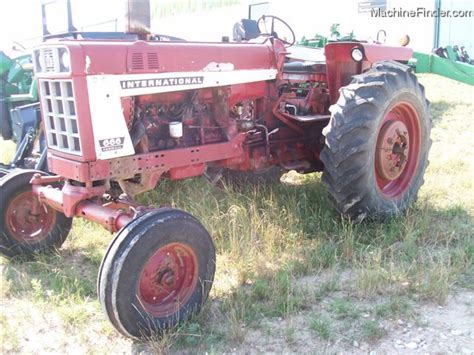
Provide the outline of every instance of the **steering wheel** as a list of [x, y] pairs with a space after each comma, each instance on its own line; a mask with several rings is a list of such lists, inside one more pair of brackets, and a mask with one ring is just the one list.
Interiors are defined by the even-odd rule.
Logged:
[[[276, 16], [270, 15], [262, 15], [257, 22], [258, 29], [261, 35], [268, 36], [279, 39], [282, 42], [288, 47], [292, 46], [295, 43], [296, 39], [293, 29], [282, 19]], [[275, 23], [279, 22], [285, 26], [290, 32], [292, 37], [291, 41], [278, 37], [278, 35], [275, 31]], [[271, 18], [271, 27], [269, 33], [266, 24], [266, 20]], [[262, 25], [264, 26], [265, 31], [262, 30]]]

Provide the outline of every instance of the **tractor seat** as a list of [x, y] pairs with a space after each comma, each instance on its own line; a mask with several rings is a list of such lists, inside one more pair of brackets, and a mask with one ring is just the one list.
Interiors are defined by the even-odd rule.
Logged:
[[284, 73], [312, 73], [321, 74], [326, 72], [325, 63], [317, 62], [302, 62], [295, 61], [295, 62], [284, 63], [283, 69]]

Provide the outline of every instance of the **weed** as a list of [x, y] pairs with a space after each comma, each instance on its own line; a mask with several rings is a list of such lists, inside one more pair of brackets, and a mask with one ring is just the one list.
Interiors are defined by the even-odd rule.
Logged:
[[169, 354], [172, 347], [175, 343], [178, 338], [179, 334], [179, 327], [174, 328], [163, 332], [157, 333], [147, 337], [144, 342], [138, 342], [134, 343], [134, 353], [145, 353], [148, 351], [158, 355], [164, 355]]
[[338, 318], [345, 318], [356, 319], [360, 317], [361, 312], [358, 308], [350, 299], [344, 298], [337, 298], [332, 301], [331, 306], [331, 310], [336, 314]]
[[367, 320], [362, 323], [361, 330], [362, 328], [362, 334], [364, 338], [370, 341], [374, 341], [378, 340], [383, 337], [386, 333], [386, 330], [382, 328], [378, 322], [374, 320]]
[[418, 282], [415, 288], [426, 298], [432, 300], [442, 305], [446, 300], [450, 289], [454, 282], [456, 275], [460, 273], [465, 267], [464, 262], [456, 261], [452, 260], [451, 256], [447, 256], [443, 253], [440, 255], [428, 255], [425, 261], [426, 266], [417, 270], [418, 274], [417, 273]]
[[333, 276], [328, 280], [322, 281], [318, 289], [316, 290], [315, 295], [315, 299], [316, 301], [320, 301], [330, 294], [331, 293], [337, 291], [339, 288], [339, 277], [335, 276]]
[[375, 307], [375, 312], [376, 316], [383, 318], [397, 318], [401, 317], [408, 318], [412, 318], [414, 315], [413, 307], [407, 298], [398, 296], [392, 296], [389, 300], [376, 306]]
[[390, 281], [390, 274], [384, 266], [382, 262], [382, 256], [380, 250], [374, 252], [370, 252], [362, 263], [360, 268], [357, 270], [356, 275], [355, 287], [360, 297], [371, 297], [384, 290]]
[[309, 325], [310, 329], [314, 331], [319, 337], [325, 340], [328, 340], [331, 336], [331, 330], [330, 321], [326, 318], [322, 316], [314, 315], [312, 315], [309, 321]]

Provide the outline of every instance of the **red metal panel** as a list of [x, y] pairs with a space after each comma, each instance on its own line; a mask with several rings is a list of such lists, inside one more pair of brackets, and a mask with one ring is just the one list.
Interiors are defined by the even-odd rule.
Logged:
[[87, 163], [79, 162], [58, 156], [56, 152], [48, 151], [48, 170], [56, 174], [63, 176], [68, 179], [71, 179], [83, 182], [89, 181], [89, 164]]
[[253, 100], [264, 97], [266, 93], [268, 82], [254, 82], [256, 83], [239, 84], [230, 86], [231, 94], [229, 98], [228, 106], [231, 107], [240, 102], [244, 100]]
[[170, 179], [175, 180], [184, 179], [188, 178], [202, 175], [205, 171], [205, 167], [206, 167], [204, 163], [200, 163], [202, 164], [196, 164], [188, 166], [170, 169], [169, 174]]
[[411, 57], [412, 59], [413, 51], [411, 48], [398, 46], [390, 46], [374, 44], [366, 44], [364, 43], [360, 45], [364, 48], [364, 52], [366, 60], [372, 63], [385, 60], [391, 60], [408, 61]]
[[359, 44], [354, 42], [339, 42], [335, 43], [330, 43], [326, 45], [325, 50], [327, 73], [327, 80], [330, 93], [331, 104], [334, 104], [337, 100], [339, 96], [339, 88], [342, 86], [347, 85], [351, 77], [360, 71], [359, 64], [352, 59], [351, 54], [351, 49]]
[[[412, 52], [411, 48], [389, 46], [374, 44], [370, 44], [355, 42], [336, 42], [326, 44], [325, 51], [327, 70], [327, 79], [330, 92], [331, 104], [335, 103], [339, 96], [339, 89], [343, 86], [349, 84], [352, 76], [360, 73], [371, 66], [375, 62], [386, 60], [407, 60], [411, 58]], [[354, 61], [351, 56], [351, 52], [354, 47], [362, 48], [364, 55], [364, 60], [359, 63]]]
[[[71, 51], [72, 62], [76, 64], [72, 67], [73, 76], [89, 74], [111, 74], [169, 72], [198, 71], [203, 70], [210, 62], [221, 63], [233, 63], [235, 70], [276, 68], [276, 60], [273, 49], [269, 42], [265, 44], [219, 43], [204, 43], [182, 42], [178, 43], [168, 42], [153, 42], [137, 41], [133, 42], [115, 41], [62, 41], [60, 45], [71, 46], [79, 47], [82, 51], [76, 49]], [[139, 57], [142, 55], [144, 70], [136, 69], [130, 64], [134, 53]], [[149, 60], [149, 53], [152, 53], [153, 59]]]
[[243, 155], [242, 142], [246, 135], [240, 134], [231, 141], [223, 143], [213, 144], [202, 146], [177, 149], [142, 154], [138, 154], [133, 156], [107, 160], [100, 160], [88, 163], [82, 162], [77, 162], [55, 156], [51, 154], [48, 157], [48, 167], [55, 172], [60, 171], [62, 176], [66, 178], [84, 182], [96, 181], [111, 178], [126, 178], [133, 177], [135, 174], [156, 171], [167, 171], [173, 168], [183, 167], [196, 164], [222, 160], [237, 157]]

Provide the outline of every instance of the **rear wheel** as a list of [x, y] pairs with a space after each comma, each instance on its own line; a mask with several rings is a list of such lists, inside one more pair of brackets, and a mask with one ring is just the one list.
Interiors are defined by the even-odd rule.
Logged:
[[20, 255], [31, 255], [35, 253], [50, 251], [59, 248], [65, 240], [71, 228], [72, 219], [67, 217], [47, 206], [39, 204], [37, 197], [33, 194], [31, 186], [29, 182], [35, 173], [40, 173], [42, 172], [31, 170], [18, 170], [3, 177], [0, 184], [0, 253], [8, 257], [12, 257]]
[[324, 164], [323, 180], [338, 210], [343, 214], [355, 220], [361, 220], [367, 217], [386, 217], [405, 210], [415, 199], [423, 181], [423, 176], [428, 163], [428, 155], [431, 142], [430, 138], [431, 122], [428, 112], [428, 102], [425, 97], [424, 90], [408, 67], [395, 62], [383, 62], [376, 65], [366, 73], [356, 76], [348, 86], [341, 88], [339, 100], [331, 109], [332, 115], [330, 122], [323, 132], [326, 138], [325, 146], [320, 156]]
[[146, 338], [155, 333], [159, 333], [187, 319], [193, 314], [198, 312], [207, 298], [213, 282], [215, 267], [215, 249], [209, 234], [195, 218], [183, 211], [171, 209], [158, 209], [140, 216], [120, 231], [112, 243], [104, 258], [99, 272], [98, 285], [99, 299], [110, 320], [117, 330], [126, 336], [136, 338]]

